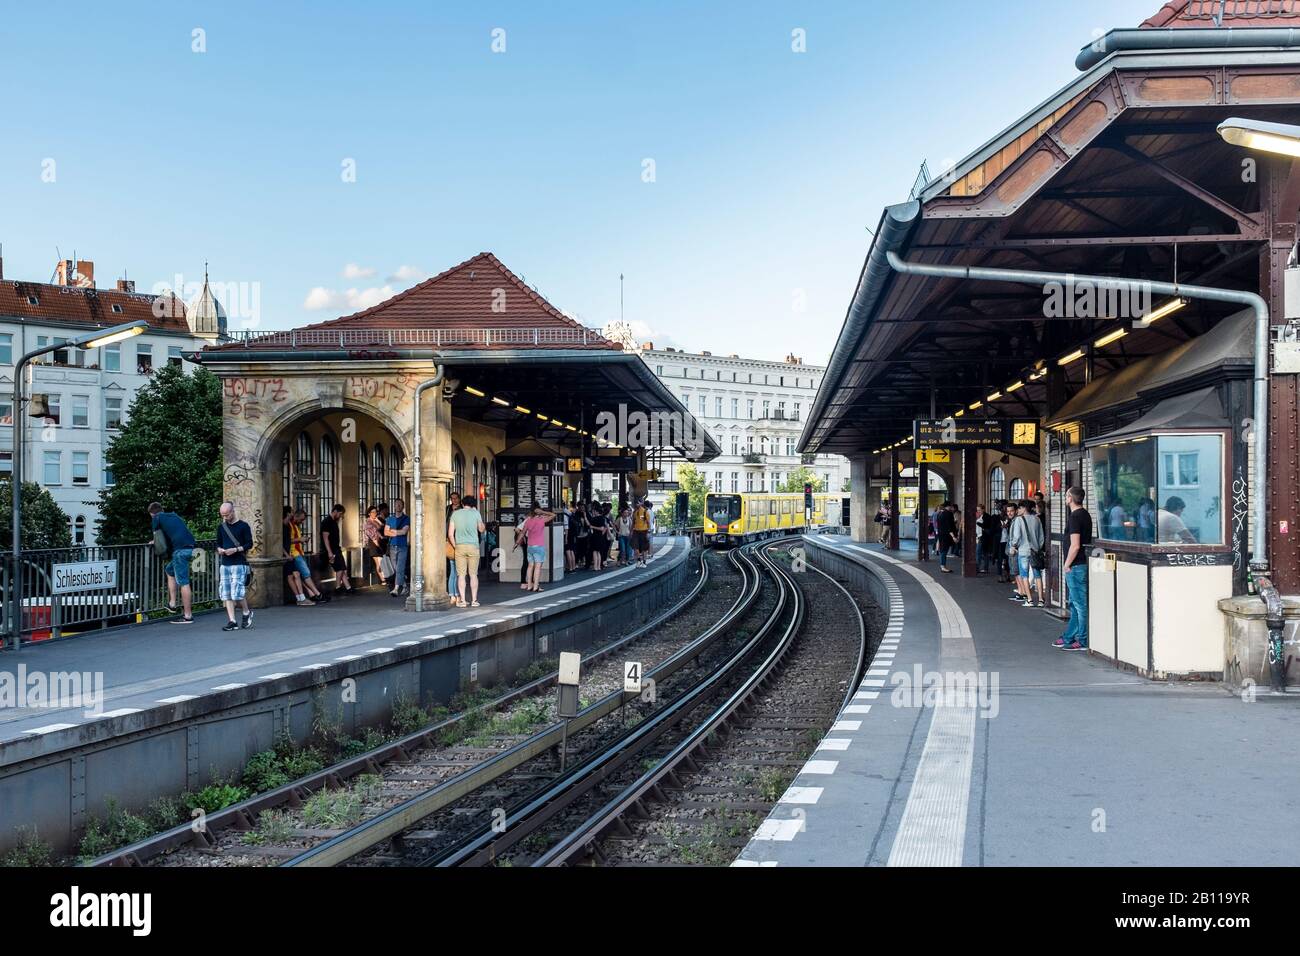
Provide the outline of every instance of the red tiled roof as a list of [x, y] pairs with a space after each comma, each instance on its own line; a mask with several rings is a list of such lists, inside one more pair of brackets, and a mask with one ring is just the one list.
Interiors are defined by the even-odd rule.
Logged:
[[[144, 319], [155, 329], [190, 333], [182, 302], [175, 300], [169, 314], [161, 317], [154, 314], [153, 305], [157, 297], [153, 295], [11, 280], [0, 281], [0, 316], [18, 317], [32, 321], [69, 322], [97, 326], [110, 326]], [[113, 305], [121, 306], [121, 312], [114, 311]], [[31, 304], [28, 297], [35, 297], [36, 305]]]
[[[374, 306], [351, 315], [302, 327], [295, 332], [318, 333], [380, 331], [445, 333], [487, 331], [509, 333], [518, 330], [518, 334], [488, 336], [486, 342], [467, 336], [465, 347], [515, 348], [524, 343], [540, 348], [580, 348], [621, 350], [621, 346], [563, 314], [500, 262], [491, 252], [483, 252]], [[530, 343], [524, 331], [540, 330], [539, 342]], [[311, 341], [319, 335], [303, 337]]]
[[1270, 27], [1300, 25], [1300, 0], [1170, 0], [1156, 13], [1141, 24], [1141, 28], [1191, 28], [1210, 29], [1218, 27], [1233, 28]]

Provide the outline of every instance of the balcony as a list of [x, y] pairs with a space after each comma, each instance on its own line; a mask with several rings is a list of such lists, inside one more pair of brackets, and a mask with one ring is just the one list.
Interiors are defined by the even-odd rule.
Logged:
[[817, 458], [817, 454], [808, 454], [806, 453], [801, 455], [801, 465], [811, 465], [816, 464]]
[[790, 423], [798, 424], [801, 416], [777, 409], [778, 410], [771, 410], [766, 413], [760, 413], [757, 421]]
[[742, 455], [742, 464], [749, 466], [761, 466], [765, 464], [767, 460], [767, 454], [749, 452]]

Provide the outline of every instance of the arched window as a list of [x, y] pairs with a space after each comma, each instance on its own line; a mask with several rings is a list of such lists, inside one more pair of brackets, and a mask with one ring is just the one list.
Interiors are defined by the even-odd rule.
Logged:
[[303, 528], [303, 549], [310, 551], [313, 534], [318, 525], [318, 517], [316, 513], [316, 494], [312, 493], [311, 486], [299, 480], [316, 477], [313, 444], [311, 438], [306, 432], [301, 432], [298, 437], [296, 444], [293, 467], [294, 486], [292, 490], [295, 508], [303, 510], [307, 519]]
[[319, 513], [322, 518], [329, 513], [336, 501], [336, 465], [335, 448], [331, 438], [322, 435], [319, 448], [319, 468], [320, 472], [319, 493]]
[[1004, 470], [999, 466], [995, 466], [991, 469], [990, 476], [990, 487], [989, 492], [990, 502], [990, 507], [992, 507], [992, 502], [1005, 499], [1006, 493], [1006, 482]]
[[1026, 489], [1025, 482], [1019, 478], [1014, 478], [1010, 484], [1010, 498], [1017, 501], [1024, 499], [1026, 494]]
[[73, 522], [73, 540], [75, 545], [84, 545], [86, 541], [86, 519], [84, 515], [78, 515]]
[[480, 479], [481, 483], [479, 507], [480, 511], [491, 520], [495, 519], [495, 505], [496, 501], [494, 483], [494, 471], [491, 464], [487, 459], [483, 459], [480, 468]]
[[291, 491], [291, 476], [292, 478], [290, 452], [287, 446], [282, 458], [281, 468], [282, 472], [282, 507], [288, 507], [292, 504]]
[[463, 496], [465, 493], [465, 459], [458, 450], [453, 457], [453, 485], [452, 490], [458, 492]]
[[472, 483], [469, 490], [469, 494], [476, 496], [478, 495], [479, 477], [479, 462], [475, 459], [471, 459], [471, 470], [472, 474], [471, 479]]
[[372, 481], [373, 503], [378, 504], [385, 502], [386, 486], [386, 457], [382, 445], [376, 444], [372, 450]]
[[370, 492], [368, 480], [368, 452], [365, 444], [361, 442], [358, 446], [358, 515], [360, 521], [364, 521], [370, 503]]
[[397, 448], [394, 446], [390, 448], [389, 461], [389, 501], [394, 501], [402, 497], [402, 484], [401, 480], [402, 466], [402, 457]]

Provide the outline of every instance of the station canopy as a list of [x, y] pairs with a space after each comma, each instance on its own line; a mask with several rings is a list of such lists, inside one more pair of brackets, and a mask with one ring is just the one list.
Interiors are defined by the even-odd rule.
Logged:
[[[1230, 116], [1300, 124], [1300, 47], [1252, 43], [1259, 4], [1169, 3], [1142, 27], [1156, 31], [1147, 45], [1134, 41], [1104, 56], [1080, 55], [1081, 74], [945, 173], [918, 184], [909, 200], [884, 210], [822, 384], [801, 437], [800, 451], [862, 455], [909, 447], [912, 420], [948, 415], [1049, 419], [1087, 383], [1204, 334], [1238, 307], [1191, 301], [1143, 329], [1124, 320], [1143, 306], [1158, 310], [1166, 301], [1126, 302], [1085, 290], [902, 275], [890, 269], [887, 252], [912, 262], [1121, 277], [1259, 291], [1261, 262], [1272, 242], [1286, 253], [1295, 237], [1267, 211], [1300, 194], [1287, 162], [1229, 145], [1215, 131]], [[1300, 27], [1300, 3], [1274, 4], [1264, 27]], [[1269, 43], [1286, 30], [1270, 29]]]
[[528, 437], [570, 442], [595, 434], [601, 422], [619, 421], [616, 441], [637, 436], [636, 422], [651, 419], [658, 423], [657, 446], [693, 460], [709, 460], [721, 452], [716, 442], [638, 356], [561, 312], [489, 252], [484, 252], [359, 313], [290, 330], [235, 333], [227, 342], [205, 349], [195, 357], [204, 364], [271, 362], [345, 363], [423, 360], [443, 363], [448, 379], [455, 381], [454, 416], [505, 430], [508, 444]]

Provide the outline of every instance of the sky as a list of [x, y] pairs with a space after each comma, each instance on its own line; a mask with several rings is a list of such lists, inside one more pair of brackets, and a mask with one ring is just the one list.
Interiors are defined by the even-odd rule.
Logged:
[[1076, 77], [1073, 58], [1100, 30], [1136, 25], [1159, 8], [1160, 0], [1080, 0], [765, 2], [338, 2], [65, 3], [53, 8], [5, 0], [0, 23], [0, 83], [9, 103], [0, 158], [0, 230], [5, 278], [48, 281], [60, 254], [93, 260], [101, 289], [126, 273], [142, 291], [201, 284], [205, 260], [232, 314], [231, 328], [286, 328], [353, 313], [482, 251], [491, 251], [557, 307], [596, 329], [619, 318], [623, 274], [623, 315], [641, 339], [681, 348], [823, 364], [830, 354], [883, 206], [905, 200], [923, 160], [937, 175]]

